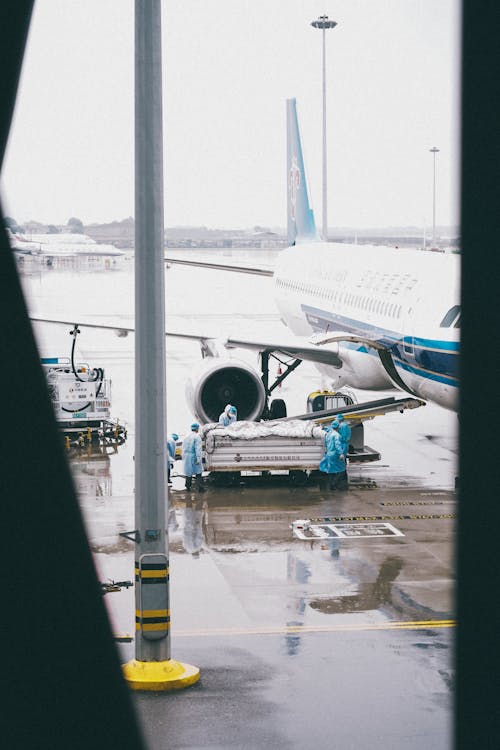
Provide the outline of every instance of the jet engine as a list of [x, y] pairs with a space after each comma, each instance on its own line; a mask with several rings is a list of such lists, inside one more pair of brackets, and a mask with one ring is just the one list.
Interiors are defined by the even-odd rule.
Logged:
[[250, 421], [258, 419], [262, 413], [266, 402], [265, 389], [259, 374], [249, 365], [243, 361], [234, 359], [222, 361], [217, 357], [213, 357], [203, 360], [199, 369], [186, 385], [186, 397], [193, 413], [201, 423], [217, 422], [220, 414], [228, 403], [234, 405], [238, 411], [238, 420], [246, 420]]

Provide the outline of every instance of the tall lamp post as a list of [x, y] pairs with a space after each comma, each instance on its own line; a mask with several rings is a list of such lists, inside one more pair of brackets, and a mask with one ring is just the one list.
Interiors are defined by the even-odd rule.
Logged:
[[435, 210], [436, 206], [436, 155], [440, 150], [434, 146], [434, 147], [429, 150], [433, 155], [433, 217], [432, 240], [432, 245], [435, 246], [436, 234], [435, 230], [436, 222], [436, 214]]
[[334, 28], [337, 24], [335, 21], [329, 19], [327, 15], [322, 15], [316, 20], [311, 22], [311, 26], [322, 30], [322, 69], [323, 123], [323, 153], [322, 176], [323, 191], [322, 200], [322, 235], [325, 242], [328, 240], [327, 206], [327, 159], [326, 152], [327, 148], [326, 129], [326, 30]]

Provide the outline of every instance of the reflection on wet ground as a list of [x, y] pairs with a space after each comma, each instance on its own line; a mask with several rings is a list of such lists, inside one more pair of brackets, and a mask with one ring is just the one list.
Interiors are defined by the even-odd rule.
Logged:
[[[382, 563], [375, 581], [360, 583], [358, 594], [313, 600], [309, 602], [309, 607], [327, 614], [333, 614], [373, 610], [378, 610], [387, 605], [391, 604], [392, 585], [398, 576], [404, 564], [402, 558], [389, 556]], [[338, 558], [340, 541], [331, 539], [328, 544], [332, 558]]]

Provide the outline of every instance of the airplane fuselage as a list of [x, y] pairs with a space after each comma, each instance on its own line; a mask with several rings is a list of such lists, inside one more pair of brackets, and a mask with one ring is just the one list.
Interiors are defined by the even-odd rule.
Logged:
[[[458, 255], [376, 246], [312, 242], [289, 247], [280, 253], [274, 276], [276, 302], [283, 321], [295, 335], [303, 336], [318, 333], [349, 333], [375, 341], [390, 350], [397, 372], [409, 390], [423, 399], [435, 402], [448, 409], [457, 410], [460, 308], [459, 303], [459, 259]], [[359, 389], [384, 390], [395, 386], [375, 350], [360, 343], [341, 342], [338, 349], [344, 363], [340, 369], [318, 364], [319, 369], [338, 387], [347, 384]]]

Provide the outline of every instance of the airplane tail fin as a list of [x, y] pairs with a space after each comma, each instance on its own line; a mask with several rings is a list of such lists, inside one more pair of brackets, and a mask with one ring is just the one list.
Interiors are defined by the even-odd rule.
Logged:
[[299, 129], [296, 108], [296, 98], [287, 99], [287, 230], [288, 244], [292, 245], [303, 240], [319, 240], [314, 218], [314, 214], [309, 205], [309, 201]]

